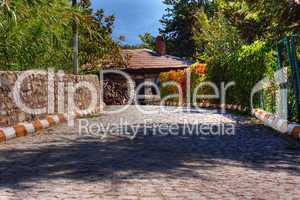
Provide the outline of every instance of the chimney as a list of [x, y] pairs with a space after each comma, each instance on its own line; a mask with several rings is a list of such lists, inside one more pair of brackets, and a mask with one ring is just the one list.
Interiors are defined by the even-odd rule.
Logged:
[[166, 55], [166, 45], [162, 36], [158, 36], [156, 39], [156, 50], [159, 55], [162, 56]]

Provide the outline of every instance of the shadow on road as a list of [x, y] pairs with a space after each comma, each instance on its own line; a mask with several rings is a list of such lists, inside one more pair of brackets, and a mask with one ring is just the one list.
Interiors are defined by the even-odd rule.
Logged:
[[[76, 180], [91, 181], [101, 181], [109, 179], [113, 177], [119, 180], [125, 180], [131, 178], [142, 178], [148, 175], [152, 177], [158, 176], [162, 174], [167, 177], [186, 178], [192, 177], [202, 179], [208, 179], [210, 178], [198, 172], [222, 166], [240, 166], [257, 170], [264, 170], [277, 172], [283, 170], [298, 176], [300, 175], [300, 150], [298, 147], [294, 148], [297, 143], [277, 136], [272, 131], [261, 126], [247, 125], [240, 125], [237, 129], [235, 135], [212, 136], [213, 135], [189, 136], [149, 136], [140, 135], [134, 140], [123, 138], [108, 139], [104, 141], [90, 137], [81, 138], [77, 141], [63, 143], [54, 141], [42, 147], [23, 150], [1, 150], [0, 175], [0, 187], [12, 187], [13, 185], [42, 180], [60, 179], [60, 178]], [[180, 125], [182, 129], [184, 125]]]

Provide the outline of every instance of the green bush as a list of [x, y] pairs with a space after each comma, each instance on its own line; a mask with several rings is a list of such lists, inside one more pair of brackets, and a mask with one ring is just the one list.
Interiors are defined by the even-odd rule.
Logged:
[[203, 55], [199, 59], [207, 61], [208, 67], [208, 79], [220, 86], [222, 82], [228, 83], [232, 81], [235, 82], [235, 86], [228, 89], [227, 95], [226, 99], [227, 103], [238, 104], [248, 106], [250, 105], [250, 96], [253, 86], [259, 81], [266, 76], [270, 63], [269, 59], [270, 55], [270, 51], [267, 44], [262, 41], [256, 41], [250, 44], [248, 44], [241, 40], [238, 30], [234, 27], [230, 25], [228, 21], [220, 14], [213, 19], [203, 35], [207, 43], [205, 51]]
[[70, 73], [72, 66], [72, 49], [71, 45], [72, 37], [72, 22], [75, 17], [79, 25], [79, 33], [80, 37], [79, 48], [79, 56], [80, 66], [87, 63], [91, 63], [95, 67], [101, 67], [103, 62], [112, 63], [114, 58], [118, 58], [118, 46], [112, 41], [111, 37], [112, 27], [114, 20], [114, 16], [105, 16], [103, 10], [99, 10], [94, 13], [91, 9], [89, 0], [81, 1], [80, 7], [72, 8], [69, 0], [40, 0], [36, 1], [26, 0], [0, 1], [0, 70], [23, 70], [37, 68], [50, 68], [62, 69]]

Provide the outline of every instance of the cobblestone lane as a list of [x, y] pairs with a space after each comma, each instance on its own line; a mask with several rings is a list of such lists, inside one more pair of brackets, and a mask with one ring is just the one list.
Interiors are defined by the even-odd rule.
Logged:
[[[119, 114], [104, 114], [99, 117], [79, 122], [83, 125], [87, 123], [102, 123], [102, 125], [123, 124], [112, 131], [113, 135], [103, 138], [98, 135], [79, 134], [78, 128], [70, 128], [65, 125], [48, 130], [38, 135], [19, 138], [0, 145], [0, 199], [74, 199], [129, 199], [163, 199], [182, 199], [186, 200], [213, 199], [300, 199], [300, 148], [297, 142], [279, 136], [273, 131], [260, 125], [255, 125], [246, 117], [230, 115], [213, 114], [206, 110], [202, 112], [188, 112], [183, 110], [172, 113], [142, 114], [133, 107], [126, 111]], [[185, 130], [194, 130], [184, 124], [196, 125], [203, 124], [224, 124], [235, 124], [235, 134], [227, 135], [182, 135]], [[154, 135], [154, 131], [144, 127], [161, 126], [173, 126], [173, 132], [182, 134], [176, 135]], [[138, 127], [138, 135], [134, 140], [117, 136], [121, 131], [129, 127]], [[150, 111], [159, 111], [159, 107], [143, 107]], [[127, 132], [133, 133], [135, 129], [126, 129]], [[107, 107], [111, 111], [117, 107]], [[92, 126], [93, 131], [97, 126]], [[106, 128], [101, 135], [106, 133]]]

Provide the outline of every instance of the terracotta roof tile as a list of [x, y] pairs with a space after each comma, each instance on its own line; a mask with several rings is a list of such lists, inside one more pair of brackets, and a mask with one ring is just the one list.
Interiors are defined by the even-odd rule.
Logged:
[[122, 55], [124, 59], [126, 64], [126, 68], [133, 69], [148, 69], [167, 68], [185, 68], [193, 64], [192, 62], [173, 56], [167, 55], [161, 56], [157, 53], [151, 50], [145, 49], [136, 49], [132, 50], [122, 50]]

